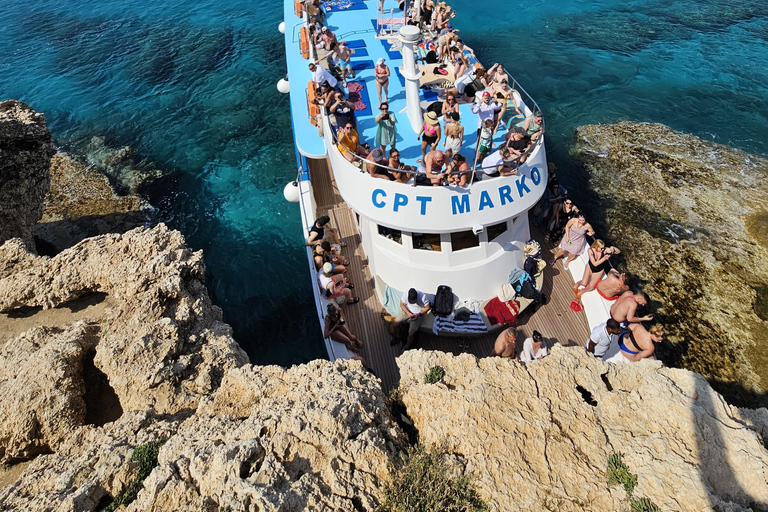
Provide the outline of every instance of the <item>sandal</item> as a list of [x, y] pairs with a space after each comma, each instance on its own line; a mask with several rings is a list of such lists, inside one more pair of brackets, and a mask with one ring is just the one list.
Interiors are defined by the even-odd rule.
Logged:
[[355, 285], [351, 283], [350, 282], [347, 286], [347, 288], [352, 289], [356, 288], [355, 287]]
[[339, 245], [341, 246], [339, 247], [347, 247], [347, 242], [343, 241], [341, 241]]
[[357, 297], [356, 297], [351, 300], [346, 303], [348, 304], [356, 304], [361, 300]]
[[350, 261], [347, 259], [342, 262], [343, 267], [344, 266], [346, 266], [350, 265]]

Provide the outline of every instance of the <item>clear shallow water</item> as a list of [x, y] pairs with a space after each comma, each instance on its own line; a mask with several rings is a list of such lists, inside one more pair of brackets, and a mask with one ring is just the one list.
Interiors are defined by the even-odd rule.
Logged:
[[[5, 0], [0, 15], [0, 99], [19, 99], [44, 112], [59, 144], [77, 149], [94, 136], [106, 136], [108, 145], [130, 145], [169, 175], [149, 189], [150, 202], [158, 207], [158, 218], [183, 232], [192, 248], [205, 250], [209, 291], [235, 330], [235, 337], [256, 363], [292, 364], [326, 356], [314, 314], [297, 206], [284, 202], [281, 187], [296, 175], [287, 100], [274, 89], [285, 68], [281, 36], [276, 29], [282, 14], [281, 3], [229, 1], [125, 0], [116, 3], [91, 0]], [[764, 155], [768, 154], [768, 3], [753, 0], [687, 1], [532, 1], [512, 8], [500, 0], [485, 1], [479, 10], [470, 0], [453, 0], [459, 14], [455, 25], [483, 62], [502, 61], [542, 107], [549, 127], [548, 151], [567, 187], [583, 191], [585, 183], [567, 157], [567, 146], [576, 125], [622, 119], [661, 122], [679, 130]]]

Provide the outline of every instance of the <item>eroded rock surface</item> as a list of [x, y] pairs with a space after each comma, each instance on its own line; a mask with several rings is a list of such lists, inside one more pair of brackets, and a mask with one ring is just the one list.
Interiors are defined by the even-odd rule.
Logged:
[[585, 163], [591, 177], [591, 186], [603, 197], [607, 212], [608, 235], [623, 251], [628, 270], [646, 280], [645, 289], [662, 306], [659, 310], [674, 350], [659, 351], [668, 363], [703, 374], [734, 403], [762, 406], [768, 405], [764, 391], [768, 389], [768, 204], [765, 199], [768, 194], [768, 160], [672, 130], [662, 125], [639, 123], [616, 123], [584, 126], [577, 129], [574, 155]]
[[[613, 366], [591, 357], [582, 349], [556, 346], [548, 358], [528, 365], [499, 358], [478, 359], [467, 354], [456, 357], [438, 352], [409, 351], [399, 358], [402, 398], [424, 444], [442, 445], [462, 462], [466, 473], [474, 477], [482, 496], [494, 510], [628, 511], [624, 489], [607, 485], [607, 459], [612, 452], [621, 452], [631, 471], [639, 476], [635, 495], [648, 497], [663, 510], [695, 511], [714, 510], [746, 511], [756, 504], [768, 504], [768, 453], [758, 434], [767, 425], [754, 423], [759, 415], [747, 419], [715, 392], [701, 376], [684, 370], [664, 368], [657, 361]], [[439, 384], [424, 384], [424, 376], [432, 366], [442, 366], [447, 374]]]
[[50, 183], [49, 166], [54, 149], [44, 115], [36, 112], [24, 103], [12, 100], [0, 102], [0, 244], [16, 236], [30, 244], [32, 240], [32, 227], [41, 218], [43, 211], [43, 202]]

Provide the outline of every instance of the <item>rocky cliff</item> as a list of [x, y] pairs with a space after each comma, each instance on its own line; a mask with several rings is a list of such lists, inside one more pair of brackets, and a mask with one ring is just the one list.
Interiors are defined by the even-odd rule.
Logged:
[[601, 195], [606, 211], [609, 238], [622, 248], [628, 270], [646, 280], [645, 289], [660, 306], [658, 312], [664, 320], [672, 346], [659, 351], [668, 363], [702, 373], [735, 403], [762, 406], [768, 405], [764, 391], [768, 389], [768, 255], [768, 184], [768, 160], [677, 132], [659, 124], [618, 123], [580, 127], [576, 132], [575, 156], [585, 163], [591, 177], [590, 185]]
[[0, 105], [0, 244], [13, 237], [18, 237], [28, 243], [32, 242], [32, 228], [41, 217], [43, 212], [43, 200], [50, 184], [49, 166], [54, 149], [44, 116], [25, 104], [17, 101], [2, 101]]

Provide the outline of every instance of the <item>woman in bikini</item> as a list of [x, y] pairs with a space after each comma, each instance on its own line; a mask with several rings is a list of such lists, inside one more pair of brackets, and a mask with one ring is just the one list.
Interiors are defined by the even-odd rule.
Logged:
[[399, 151], [393, 148], [392, 149], [389, 156], [388, 167], [391, 169], [399, 169], [403, 172], [397, 172], [390, 169], [390, 173], [395, 177], [395, 181], [402, 183], [407, 183], [410, 179], [415, 169], [414, 167], [406, 165], [399, 160]]
[[458, 153], [454, 153], [448, 172], [447, 180], [450, 184], [462, 187], [466, 186], [471, 174], [470, 166], [465, 157]]
[[390, 71], [388, 67], [385, 63], [385, 58], [379, 58], [374, 69], [379, 104], [382, 104], [382, 88], [384, 91], [387, 103], [388, 101], [388, 84], [390, 75]]
[[325, 318], [325, 322], [323, 336], [330, 339], [344, 344], [349, 350], [360, 354], [363, 347], [363, 342], [353, 335], [346, 325], [346, 323], [341, 314], [341, 310], [333, 303], [329, 303], [327, 307], [327, 314]]
[[583, 214], [579, 213], [576, 217], [570, 220], [566, 226], [565, 234], [554, 257], [549, 262], [550, 266], [554, 266], [556, 261], [567, 253], [568, 257], [563, 265], [564, 270], [569, 270], [568, 264], [583, 252], [586, 242], [585, 235], [594, 236], [594, 231], [589, 223], [587, 223]]
[[496, 63], [488, 69], [488, 75], [494, 82], [499, 83], [503, 80], [508, 80], [508, 75], [502, 63]]
[[450, 92], [446, 94], [446, 101], [444, 101], [442, 105], [441, 114], [444, 118], [447, 123], [449, 118], [445, 115], [451, 112], [459, 113], [459, 105], [456, 99], [456, 95]]
[[604, 274], [610, 270], [611, 266], [608, 260], [612, 255], [621, 253], [617, 247], [606, 247], [602, 240], [598, 239], [589, 247], [588, 252], [589, 262], [585, 268], [582, 280], [573, 285], [573, 290], [576, 295], [576, 299], [572, 303], [571, 308], [575, 311], [580, 311], [584, 308], [581, 304], [581, 298], [584, 293], [594, 290]]
[[462, 147], [464, 135], [464, 127], [460, 123], [460, 116], [458, 111], [446, 113], [446, 119], [448, 122], [445, 127], [445, 136], [446, 136], [444, 144], [446, 151], [451, 151], [452, 156], [458, 154]]
[[439, 141], [441, 140], [442, 136], [437, 114], [433, 112], [427, 112], [424, 116], [424, 123], [418, 135], [417, 139], [421, 139], [421, 149], [422, 157], [418, 161], [423, 161], [426, 157], [428, 147], [435, 150]]

